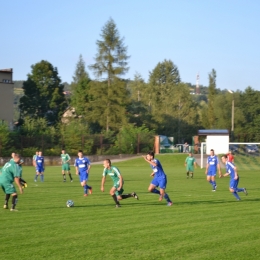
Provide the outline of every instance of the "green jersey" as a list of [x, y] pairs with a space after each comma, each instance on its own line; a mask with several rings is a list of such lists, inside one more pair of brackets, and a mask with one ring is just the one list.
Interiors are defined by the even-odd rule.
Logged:
[[61, 159], [63, 164], [66, 163], [70, 163], [66, 161], [69, 161], [71, 159], [69, 155], [67, 154], [61, 154]]
[[104, 177], [108, 175], [110, 176], [114, 183], [114, 185], [118, 185], [120, 180], [119, 176], [121, 175], [119, 169], [117, 167], [113, 166], [111, 166], [110, 169], [104, 168], [103, 175]]
[[16, 177], [20, 178], [20, 170], [17, 164], [12, 160], [11, 160], [5, 164], [1, 170], [0, 179], [0, 183], [12, 183], [14, 182], [14, 178]]
[[194, 159], [196, 158], [192, 157], [188, 156], [185, 161], [185, 163], [188, 165], [186, 166], [188, 170], [189, 169], [191, 169], [189, 168], [193, 169], [194, 164], [196, 160]]

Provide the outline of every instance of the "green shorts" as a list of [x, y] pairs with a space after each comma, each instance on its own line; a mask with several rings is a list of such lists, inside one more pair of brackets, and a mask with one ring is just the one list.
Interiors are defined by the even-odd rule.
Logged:
[[62, 170], [65, 171], [70, 171], [70, 165], [67, 163], [63, 164], [62, 165]]
[[16, 193], [16, 190], [14, 185], [12, 184], [14, 183], [6, 182], [5, 183], [1, 183], [0, 185], [2, 188], [5, 194], [11, 194]]
[[194, 167], [190, 166], [191, 167], [186, 167], [187, 171], [192, 172], [194, 172]]
[[[116, 196], [122, 195], [124, 191], [123, 186], [122, 187], [119, 191], [117, 189], [115, 192]], [[117, 188], [119, 187], [119, 183], [114, 183], [114, 187]]]

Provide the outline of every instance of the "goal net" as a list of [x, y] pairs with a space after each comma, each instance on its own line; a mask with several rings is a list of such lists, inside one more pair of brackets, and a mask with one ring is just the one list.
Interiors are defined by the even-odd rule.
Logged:
[[[234, 157], [234, 161], [235, 165], [241, 169], [249, 170], [250, 169], [260, 169], [260, 143], [240, 143], [230, 142], [229, 145], [229, 149], [232, 153]], [[201, 168], [206, 168], [207, 158], [209, 155], [206, 154], [206, 143], [201, 143], [201, 153], [200, 164]]]

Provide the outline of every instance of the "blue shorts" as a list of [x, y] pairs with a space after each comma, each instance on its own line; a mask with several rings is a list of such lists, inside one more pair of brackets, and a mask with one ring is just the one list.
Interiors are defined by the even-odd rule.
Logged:
[[167, 178], [165, 175], [165, 178], [155, 178], [157, 177], [153, 178], [153, 179], [151, 183], [152, 184], [156, 186], [156, 187], [160, 187], [162, 189], [166, 189], [167, 183]]
[[207, 176], [216, 176], [216, 170], [214, 169], [215, 170], [211, 170], [209, 169], [207, 173]]
[[36, 168], [36, 172], [43, 173], [44, 172], [44, 168], [43, 167], [39, 167], [37, 166]]
[[230, 189], [232, 189], [236, 190], [239, 182], [239, 178], [236, 180], [232, 179], [231, 181], [230, 179], [230, 186], [229, 184]]
[[88, 172], [84, 171], [86, 172], [79, 172], [79, 176], [80, 182], [87, 181], [88, 181], [88, 175], [89, 177]]

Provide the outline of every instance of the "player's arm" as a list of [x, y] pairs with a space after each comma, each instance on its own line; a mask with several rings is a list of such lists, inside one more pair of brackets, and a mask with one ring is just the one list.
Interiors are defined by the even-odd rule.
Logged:
[[70, 163], [68, 162], [72, 159], [71, 158], [67, 153], [67, 158], [69, 159], [65, 162], [68, 163]]
[[19, 190], [22, 195], [23, 191], [22, 187], [20, 183], [20, 178], [18, 177], [14, 177], [14, 180], [19, 189]]
[[219, 161], [217, 163], [217, 167], [219, 175], [220, 176], [222, 176], [222, 174]]
[[88, 171], [87, 169], [88, 173], [88, 175], [91, 167], [91, 166], [92, 165], [88, 164]]
[[208, 172], [209, 163], [207, 161], [205, 173], [206, 175]]
[[121, 173], [119, 176], [118, 174], [119, 180], [119, 187], [117, 189], [118, 191], [121, 190], [121, 189], [123, 185], [123, 179]]
[[156, 162], [152, 161], [150, 161], [145, 157], [147, 156], [143, 156], [144, 160], [149, 163], [149, 164], [153, 166], [157, 166]]
[[101, 191], [104, 192], [104, 185], [106, 180], [106, 176], [104, 176], [102, 177], [101, 186]]

